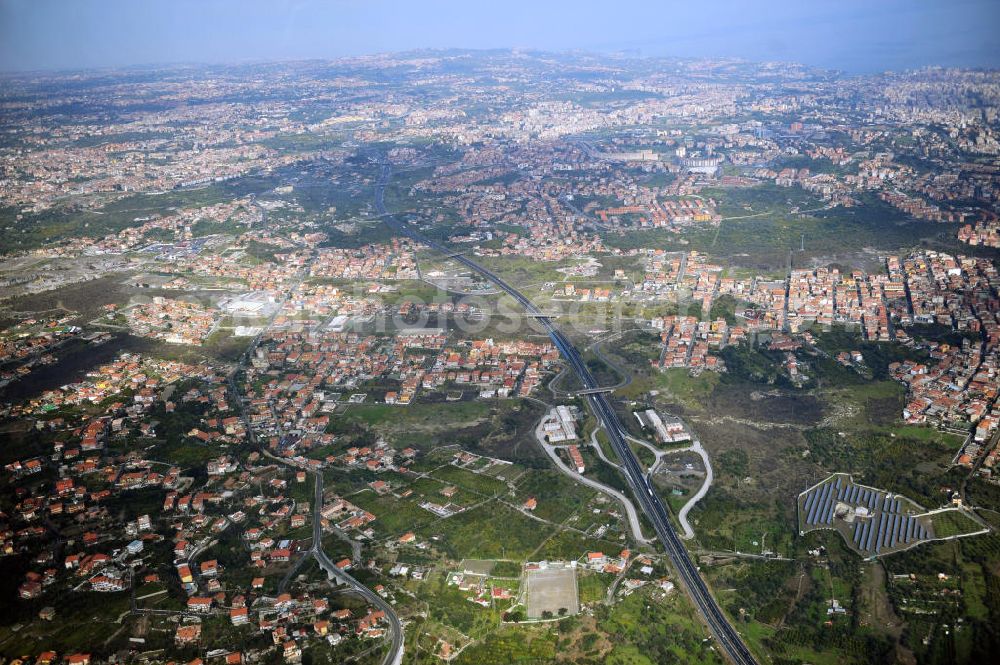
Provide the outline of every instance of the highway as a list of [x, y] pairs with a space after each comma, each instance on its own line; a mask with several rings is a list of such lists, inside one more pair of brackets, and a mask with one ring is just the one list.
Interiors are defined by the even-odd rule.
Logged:
[[[654, 529], [667, 554], [674, 564], [683, 587], [704, 619], [723, 654], [736, 665], [755, 665], [756, 660], [714, 599], [671, 523], [662, 502], [625, 439], [626, 430], [603, 392], [585, 395], [590, 408], [606, 432], [619, 459], [631, 490]], [[575, 372], [585, 390], [599, 387], [574, 345], [528, 298], [496, 274], [464, 255], [458, 254], [444, 245], [422, 235], [408, 224], [400, 222], [386, 212], [384, 202], [384, 190], [391, 175], [391, 165], [382, 162], [380, 176], [376, 186], [375, 199], [376, 211], [382, 220], [393, 229], [415, 241], [444, 253], [492, 282], [519, 303], [528, 315], [536, 320], [543, 327], [562, 356]]]

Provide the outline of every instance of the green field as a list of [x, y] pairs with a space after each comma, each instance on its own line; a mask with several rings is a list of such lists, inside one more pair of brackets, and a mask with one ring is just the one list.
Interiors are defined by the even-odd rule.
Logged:
[[450, 559], [459, 560], [465, 558], [508, 558], [525, 560], [554, 530], [539, 523], [504, 505], [493, 503], [460, 513], [449, 518], [418, 529], [417, 533], [445, 552]]
[[939, 538], [943, 538], [981, 531], [984, 527], [960, 510], [950, 510], [935, 514], [932, 519], [932, 523], [935, 537]]

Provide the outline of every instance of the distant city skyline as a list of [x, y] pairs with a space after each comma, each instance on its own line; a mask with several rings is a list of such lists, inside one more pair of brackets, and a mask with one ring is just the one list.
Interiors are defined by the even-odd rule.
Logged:
[[993, 0], [905, 0], [824, 2], [707, 0], [697, 3], [643, 0], [622, 0], [615, 3], [511, 0], [502, 4], [432, 0], [420, 3], [391, 0], [215, 0], [182, 0], [135, 2], [131, 0], [0, 0], [0, 69], [5, 71], [60, 70], [187, 62], [218, 63], [328, 58], [426, 48], [525, 48], [554, 51], [579, 50], [601, 52], [627, 50], [644, 55], [790, 61], [859, 73], [927, 66], [1000, 67], [1000, 42], [994, 34], [1000, 22], [1000, 3]]

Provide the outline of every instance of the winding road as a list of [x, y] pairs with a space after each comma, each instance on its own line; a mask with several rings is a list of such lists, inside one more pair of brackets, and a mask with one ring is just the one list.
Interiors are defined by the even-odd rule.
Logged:
[[557, 451], [557, 447], [547, 442], [542, 427], [542, 421], [540, 421], [535, 431], [536, 438], [544, 450], [559, 470], [579, 483], [596, 490], [614, 499], [620, 503], [625, 511], [634, 539], [638, 542], [649, 544], [650, 540], [643, 535], [639, 516], [631, 500], [619, 491], [611, 487], [580, 474], [565, 463]]
[[[315, 495], [312, 505], [312, 525], [313, 529], [312, 544], [306, 556], [299, 560], [282, 581], [282, 587], [288, 584], [294, 574], [310, 554], [330, 578], [348, 587], [370, 604], [385, 613], [385, 617], [388, 624], [390, 639], [390, 648], [382, 660], [382, 665], [401, 665], [404, 653], [404, 637], [402, 624], [391, 605], [382, 597], [361, 583], [342, 569], [336, 566], [323, 549], [322, 538], [323, 475], [321, 470], [313, 471]], [[302, 468], [287, 460], [276, 456], [264, 449], [265, 456], [274, 461], [296, 468]]]
[[[625, 438], [627, 431], [605, 395], [600, 392], [585, 395], [591, 410], [607, 433], [612, 446], [622, 463], [622, 469], [635, 498], [651, 523], [666, 552], [677, 570], [680, 581], [726, 657], [736, 665], [751, 665], [757, 662], [740, 635], [729, 621], [712, 595], [670, 521], [667, 511]], [[550, 317], [546, 317], [527, 297], [496, 274], [464, 255], [455, 253], [450, 248], [419, 233], [408, 224], [400, 222], [386, 212], [384, 201], [384, 191], [391, 175], [391, 166], [383, 161], [375, 193], [376, 212], [389, 227], [415, 241], [442, 252], [494, 283], [522, 306], [528, 316], [537, 321], [575, 372], [585, 390], [600, 388], [574, 345], [554, 323]]]
[[[385, 614], [390, 636], [390, 647], [382, 661], [382, 665], [402, 665], [404, 651], [404, 636], [401, 622], [392, 607], [380, 596], [334, 564], [323, 550], [321, 516], [323, 489], [323, 476], [321, 470], [312, 472], [315, 479], [315, 499], [312, 506], [313, 542], [309, 552], [330, 577], [347, 586]], [[253, 338], [247, 348], [227, 375], [226, 380], [232, 394], [238, 401], [239, 413], [247, 432], [247, 443], [275, 461], [294, 466], [285, 459], [272, 455], [265, 446], [260, 445], [247, 409], [247, 402], [235, 379], [237, 371], [249, 361], [265, 334], [271, 327], [288, 299], [287, 295], [276, 308], [262, 332]], [[296, 286], [302, 283], [308, 273], [308, 263], [299, 274]], [[291, 574], [280, 582], [283, 588], [290, 580]], [[301, 565], [305, 557], [295, 564], [293, 571]], [[290, 294], [294, 287], [286, 292]]]
[[315, 483], [315, 497], [313, 505], [313, 543], [311, 551], [320, 566], [327, 572], [328, 576], [350, 587], [368, 602], [383, 612], [389, 625], [391, 647], [382, 661], [383, 665], [401, 665], [404, 653], [404, 642], [402, 625], [396, 613], [386, 600], [334, 564], [325, 552], [322, 545], [321, 509], [323, 501], [323, 476], [321, 470], [314, 473]]
[[700, 488], [682, 507], [678, 513], [678, 520], [684, 532], [684, 539], [692, 539], [695, 534], [687, 519], [690, 510], [706, 495], [714, 480], [714, 475], [709, 456], [698, 439], [693, 439], [692, 445], [687, 447], [669, 450], [666, 454], [674, 454], [684, 452], [693, 452], [699, 455], [702, 459], [706, 474], [705, 478]]

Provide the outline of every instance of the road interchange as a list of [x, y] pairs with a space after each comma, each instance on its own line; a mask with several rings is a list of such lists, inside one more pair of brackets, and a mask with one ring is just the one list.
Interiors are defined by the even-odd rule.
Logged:
[[[754, 665], [757, 661], [711, 594], [673, 526], [661, 500], [654, 490], [651, 479], [644, 472], [626, 440], [626, 430], [603, 392], [585, 394], [589, 407], [606, 432], [613, 448], [621, 461], [628, 484], [643, 512], [652, 524], [659, 539], [677, 571], [682, 585], [706, 623], [724, 655], [736, 665]], [[397, 220], [385, 210], [384, 191], [391, 175], [391, 166], [383, 161], [375, 193], [376, 212], [382, 221], [395, 231], [446, 255], [489, 280], [511, 297], [544, 329], [563, 357], [577, 375], [584, 390], [592, 390], [600, 388], [574, 345], [554, 323], [552, 319], [539, 310], [531, 300], [495, 273], [462, 254], [456, 254], [452, 249], [416, 231], [411, 225]]]

